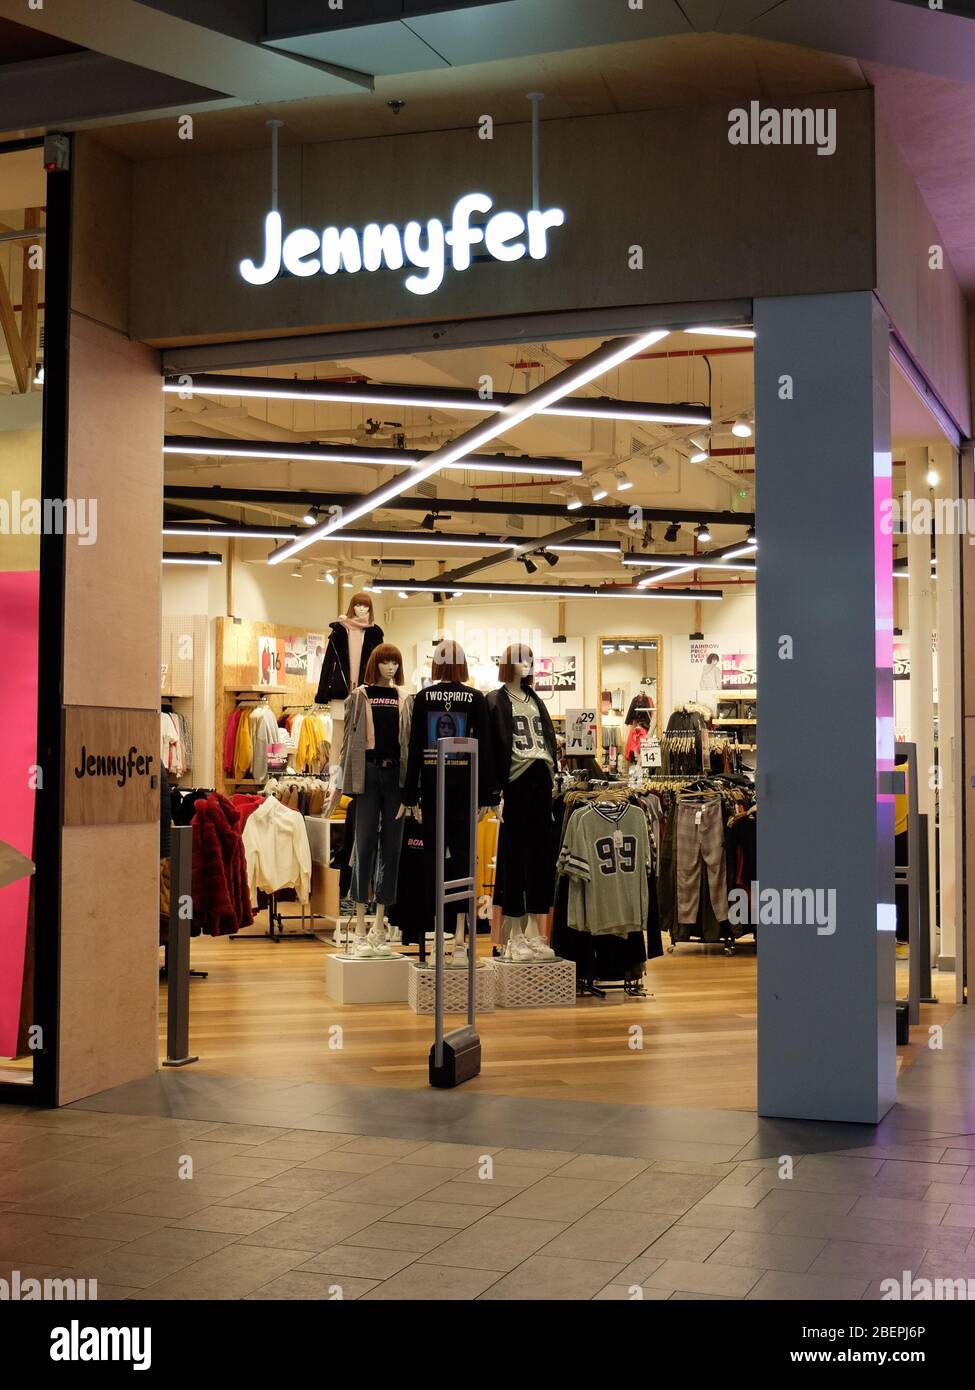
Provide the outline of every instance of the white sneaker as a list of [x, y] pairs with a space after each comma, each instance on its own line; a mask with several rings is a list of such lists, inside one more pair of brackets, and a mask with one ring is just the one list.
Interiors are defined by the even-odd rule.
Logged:
[[451, 963], [455, 966], [460, 966], [467, 967], [469, 964], [468, 952], [465, 943], [455, 942], [452, 954]]
[[525, 940], [528, 947], [533, 954], [535, 959], [540, 960], [548, 960], [555, 959], [555, 952], [545, 941], [543, 937], [539, 936], [526, 936]]
[[506, 958], [517, 963], [526, 963], [535, 962], [538, 958], [524, 937], [520, 936], [516, 939], [509, 939]]
[[375, 956], [376, 952], [370, 943], [367, 936], [359, 936], [357, 935], [354, 940], [348, 951], [349, 956], [355, 959], [369, 959]]
[[389, 957], [394, 954], [387, 943], [385, 931], [373, 926], [368, 933], [366, 940], [375, 955], [383, 957]]

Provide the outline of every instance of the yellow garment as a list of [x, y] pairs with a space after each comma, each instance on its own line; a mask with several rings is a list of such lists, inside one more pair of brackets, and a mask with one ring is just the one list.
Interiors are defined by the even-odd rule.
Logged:
[[295, 766], [298, 771], [321, 771], [328, 757], [329, 749], [326, 726], [324, 720], [316, 715], [306, 715], [301, 724], [295, 758]]
[[904, 794], [895, 794], [894, 800], [895, 808], [895, 835], [907, 831], [909, 814], [909, 799], [907, 785], [908, 762], [906, 760], [901, 763], [895, 763], [895, 772], [904, 772], [904, 781], [905, 789]]
[[500, 824], [494, 814], [490, 814], [479, 823], [477, 834], [477, 890], [479, 902], [485, 898], [490, 899], [493, 893], [496, 872], [495, 865], [498, 847]]
[[249, 714], [246, 709], [239, 722], [236, 736], [234, 756], [234, 776], [237, 781], [243, 780], [251, 766], [252, 758], [252, 743]]

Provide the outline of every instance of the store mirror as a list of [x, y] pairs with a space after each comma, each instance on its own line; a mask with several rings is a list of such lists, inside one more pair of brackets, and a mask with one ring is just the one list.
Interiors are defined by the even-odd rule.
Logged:
[[662, 639], [658, 636], [601, 636], [597, 641], [599, 743], [596, 756], [604, 767], [613, 771], [625, 771], [628, 761], [639, 761], [639, 746], [645, 734], [658, 735], [659, 693], [662, 689]]

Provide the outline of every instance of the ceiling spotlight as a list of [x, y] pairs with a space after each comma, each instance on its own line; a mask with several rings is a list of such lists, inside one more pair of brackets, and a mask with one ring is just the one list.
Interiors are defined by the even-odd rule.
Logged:
[[310, 526], [315, 524], [318, 520], [318, 515], [319, 509], [316, 507], [310, 507], [302, 517], [303, 523]]
[[670, 471], [670, 465], [662, 456], [658, 455], [654, 457], [651, 465], [653, 472], [660, 476]]
[[404, 591], [398, 591], [398, 597], [405, 600], [409, 598], [408, 592]]
[[749, 438], [753, 433], [750, 421], [746, 415], [742, 415], [735, 420], [732, 427], [732, 434], [740, 438]]
[[694, 533], [696, 540], [702, 543], [708, 543], [711, 539], [711, 533], [706, 523], [701, 523], [695, 528]]
[[335, 578], [331, 571], [324, 570], [319, 573], [318, 582], [322, 582], [334, 585], [335, 583]]
[[426, 514], [421, 521], [420, 525], [423, 529], [430, 530], [435, 529], [436, 519], [432, 512]]
[[540, 557], [551, 567], [555, 567], [559, 562], [559, 556], [553, 554], [543, 549], [540, 553]]
[[694, 449], [690, 457], [690, 463], [699, 464], [705, 462], [710, 456], [710, 445], [708, 439], [702, 434], [698, 433], [690, 436], [690, 442]]
[[442, 604], [445, 598], [444, 593], [440, 591], [434, 591], [433, 596], [433, 600], [435, 604]]
[[524, 565], [528, 574], [531, 575], [536, 573], [539, 567], [527, 556], [521, 557], [521, 561]]
[[746, 534], [746, 543], [753, 548], [757, 548], [757, 539], [754, 525], [750, 525]]
[[581, 493], [577, 490], [570, 492], [566, 506], [567, 510], [572, 511], [580, 509], [583, 504], [583, 499]]
[[294, 567], [291, 573], [291, 577], [294, 579], [303, 579], [302, 566], [299, 564]]
[[939, 480], [939, 475], [935, 469], [932, 467], [927, 470], [926, 477], [927, 485], [931, 488], [937, 487]]
[[673, 542], [677, 541], [680, 531], [680, 524], [673, 520], [668, 526], [664, 536], [665, 542]]
[[616, 491], [621, 492], [632, 489], [633, 483], [625, 472], [619, 467], [615, 472], [614, 476], [616, 480]]
[[349, 588], [353, 587], [353, 581], [349, 578], [343, 578], [341, 582], [341, 588]]
[[33, 385], [38, 386], [43, 386], [45, 378], [44, 368], [41, 364], [37, 369], [33, 381]]
[[608, 489], [605, 484], [598, 476], [594, 476], [594, 483], [591, 494], [593, 501], [599, 501], [605, 499], [608, 495]]

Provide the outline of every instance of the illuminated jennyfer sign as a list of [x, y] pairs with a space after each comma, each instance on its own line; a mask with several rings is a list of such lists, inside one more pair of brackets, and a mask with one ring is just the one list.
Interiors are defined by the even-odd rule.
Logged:
[[248, 258], [240, 262], [239, 272], [246, 281], [255, 285], [268, 284], [283, 272], [300, 277], [344, 272], [377, 271], [383, 266], [396, 271], [408, 264], [423, 274], [410, 274], [404, 281], [406, 288], [419, 296], [435, 292], [442, 284], [447, 266], [448, 247], [453, 270], [462, 271], [470, 268], [472, 248], [482, 244], [490, 258], [509, 263], [527, 256], [539, 261], [548, 255], [548, 230], [564, 225], [565, 215], [561, 209], [533, 210], [523, 214], [510, 211], [495, 211], [482, 226], [471, 225], [471, 217], [490, 214], [494, 201], [486, 194], [473, 193], [461, 197], [453, 208], [448, 228], [437, 217], [424, 224], [410, 220], [402, 230], [394, 224], [369, 223], [364, 229], [327, 227], [320, 233], [309, 228], [298, 228], [284, 236], [281, 213], [271, 212], [265, 217], [263, 262], [259, 264]]

